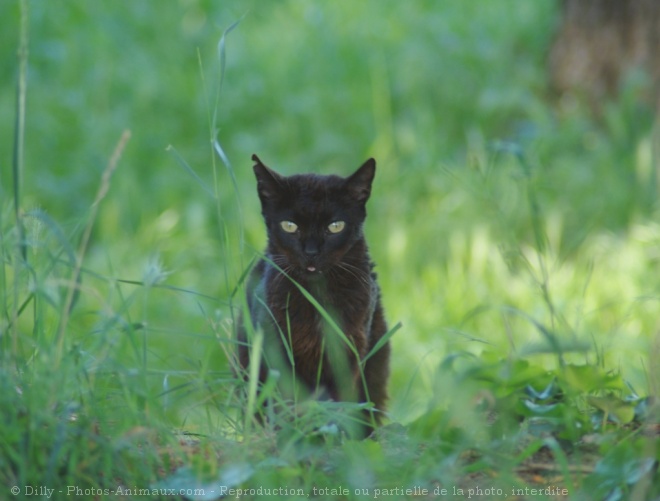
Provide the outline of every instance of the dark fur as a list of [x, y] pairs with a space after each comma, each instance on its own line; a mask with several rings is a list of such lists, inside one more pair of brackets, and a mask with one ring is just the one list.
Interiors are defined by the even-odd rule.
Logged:
[[[380, 299], [380, 293], [362, 230], [376, 162], [371, 158], [349, 178], [310, 174], [282, 176], [265, 166], [254, 154], [257, 187], [268, 235], [268, 243], [264, 258], [255, 266], [248, 281], [248, 305], [253, 326], [264, 331], [264, 353], [268, 366], [280, 370], [280, 385], [288, 393], [295, 387], [282, 384], [293, 380], [310, 393], [326, 396], [336, 401], [371, 401], [379, 411], [385, 410], [390, 350], [388, 342], [365, 363], [364, 370], [368, 399], [359, 370], [359, 361], [293, 281], [310, 293], [332, 317], [357, 350], [360, 361], [370, 351], [387, 330]], [[250, 352], [246, 331], [243, 327], [239, 331], [239, 358], [243, 369], [249, 366]], [[299, 227], [295, 233], [287, 233], [280, 226], [282, 221], [292, 221]], [[334, 221], [346, 222], [343, 231], [333, 234], [327, 228]], [[289, 343], [293, 358], [295, 377], [290, 377], [292, 369], [284, 343]], [[263, 383], [268, 373], [262, 363], [260, 378]], [[375, 413], [376, 422], [380, 422], [380, 413]]]

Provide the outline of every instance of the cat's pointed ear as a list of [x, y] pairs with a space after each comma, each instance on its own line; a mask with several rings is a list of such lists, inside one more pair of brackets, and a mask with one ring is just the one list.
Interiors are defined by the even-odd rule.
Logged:
[[363, 203], [367, 201], [370, 195], [372, 182], [375, 175], [376, 163], [373, 158], [369, 158], [359, 169], [346, 180], [346, 186], [356, 200]]
[[283, 179], [281, 175], [264, 165], [257, 155], [253, 154], [251, 158], [255, 163], [253, 168], [257, 181], [257, 188], [259, 196], [261, 200], [269, 200], [276, 197], [283, 183]]

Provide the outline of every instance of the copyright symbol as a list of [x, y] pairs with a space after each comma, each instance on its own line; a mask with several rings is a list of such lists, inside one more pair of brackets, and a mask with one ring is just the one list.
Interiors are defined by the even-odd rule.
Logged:
[[14, 495], [18, 495], [20, 492], [20, 488], [17, 486], [13, 486], [11, 489], [11, 493]]

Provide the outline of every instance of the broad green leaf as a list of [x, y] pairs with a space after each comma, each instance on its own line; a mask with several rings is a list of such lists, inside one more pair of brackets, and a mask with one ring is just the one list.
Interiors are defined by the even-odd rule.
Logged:
[[625, 390], [627, 387], [619, 373], [607, 372], [596, 366], [586, 365], [566, 365], [561, 373], [564, 381], [567, 386], [565, 390], [576, 390], [580, 392], [588, 392], [600, 390]]
[[634, 418], [635, 414], [635, 405], [624, 401], [617, 397], [613, 396], [598, 397], [594, 396], [588, 396], [587, 400], [589, 404], [601, 410], [610, 416], [616, 419], [617, 422], [624, 424], [631, 422]]
[[557, 394], [559, 390], [556, 384], [556, 378], [553, 378], [547, 386], [543, 390], [539, 392], [535, 390], [533, 386], [529, 383], [525, 388], [525, 393], [526, 393], [533, 398], [539, 400], [545, 400]]
[[557, 410], [561, 409], [562, 404], [551, 404], [547, 405], [537, 404], [529, 400], [524, 400], [523, 402], [524, 406], [535, 414], [540, 415], [544, 415], [548, 414], [557, 415]]

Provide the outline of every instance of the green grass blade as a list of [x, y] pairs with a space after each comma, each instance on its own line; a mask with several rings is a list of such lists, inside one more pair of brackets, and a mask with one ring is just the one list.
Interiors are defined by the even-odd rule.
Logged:
[[220, 92], [224, 83], [226, 63], [226, 41], [227, 35], [237, 27], [244, 18], [246, 14], [245, 14], [233, 23], [227, 28], [224, 31], [218, 43], [217, 49], [220, 68], [220, 73], [216, 97], [216, 106], [215, 104], [212, 124], [212, 128], [213, 138], [217, 133], [217, 114]]
[[166, 151], [172, 154], [172, 155], [180, 166], [201, 186], [203, 190], [215, 200], [216, 196], [212, 189], [210, 189], [204, 181], [185, 160], [172, 145], [167, 145]]
[[402, 323], [399, 322], [395, 325], [384, 334], [370, 351], [362, 360], [362, 365], [363, 365], [384, 346], [397, 331], [402, 327]]
[[74, 267], [76, 262], [75, 251], [59, 224], [44, 211], [37, 209], [25, 213], [25, 217], [31, 217], [40, 221], [48, 228], [66, 255], [68, 264]]
[[26, 107], [27, 87], [28, 37], [29, 16], [27, 0], [20, 0], [20, 39], [18, 51], [18, 58], [19, 68], [17, 84], [14, 146], [13, 153], [13, 175], [14, 207], [18, 239], [19, 252], [23, 259], [27, 260], [27, 246], [25, 240], [25, 235], [20, 213], [21, 201], [21, 194], [24, 171]]
[[300, 284], [296, 281], [275, 263], [266, 256], [261, 257], [274, 267], [288, 279], [314, 307], [326, 322], [333, 332], [339, 336], [339, 337], [359, 360], [359, 354], [353, 342], [347, 338], [340, 326], [336, 322], [324, 307]]

